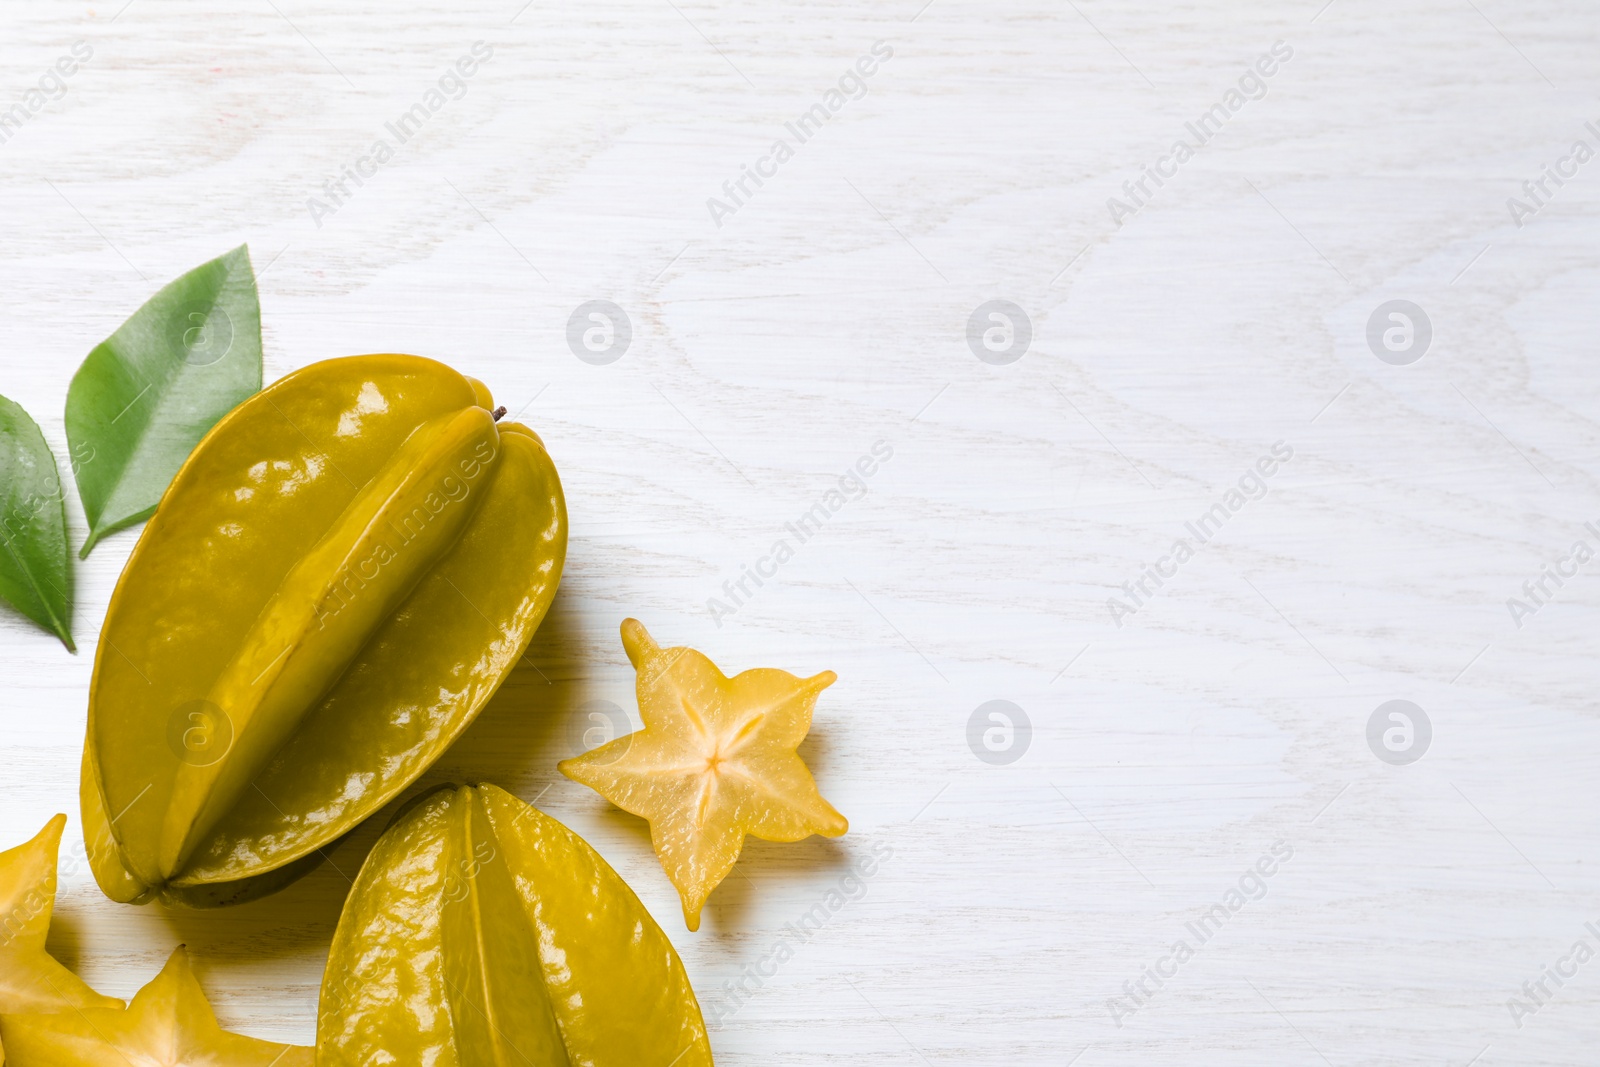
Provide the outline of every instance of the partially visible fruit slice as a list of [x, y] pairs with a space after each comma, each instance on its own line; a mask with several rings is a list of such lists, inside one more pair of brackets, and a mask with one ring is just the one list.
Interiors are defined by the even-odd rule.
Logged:
[[138, 992], [129, 1007], [88, 1007], [52, 1014], [0, 1014], [0, 1034], [6, 1045], [7, 1067], [287, 1067], [314, 1067], [312, 1048], [279, 1044], [223, 1031], [192, 972], [184, 947], [178, 946], [159, 975]]
[[434, 1064], [455, 1067], [710, 1067], [713, 1061], [697, 1000], [673, 946], [626, 884], [579, 836], [503, 790], [486, 785], [436, 790], [404, 810], [370, 853], [344, 906], [325, 972], [318, 1026], [318, 1067], [366, 1067], [371, 1064]]
[[794, 842], [814, 834], [835, 837], [847, 832], [848, 820], [822, 798], [810, 772], [795, 750], [809, 730], [817, 696], [837, 678], [831, 671], [803, 679], [782, 670], [755, 668], [729, 679], [704, 655], [687, 647], [661, 648], [636, 619], [622, 623], [622, 643], [637, 673], [637, 696], [644, 729], [558, 764], [564, 775], [593, 789], [624, 810], [648, 820], [657, 857], [679, 893], [688, 929], [697, 930], [705, 900], [736, 863], [747, 834], [769, 841]]
[[[66, 815], [57, 813], [31, 841], [0, 853], [0, 1013], [52, 1013], [92, 1007], [121, 1008], [123, 1001], [100, 995], [46, 952], [45, 944], [52, 915], [57, 886], [57, 857]], [[4, 1052], [0, 1050], [0, 1063], [5, 1062]]]

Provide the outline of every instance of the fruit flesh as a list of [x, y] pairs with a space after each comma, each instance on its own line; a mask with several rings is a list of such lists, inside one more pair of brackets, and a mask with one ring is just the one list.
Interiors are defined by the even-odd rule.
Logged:
[[705, 900], [736, 863], [747, 834], [771, 841], [793, 842], [815, 834], [834, 837], [847, 831], [848, 821], [823, 798], [796, 748], [808, 733], [817, 696], [837, 678], [831, 671], [803, 679], [782, 670], [756, 668], [729, 679], [704, 655], [686, 647], [662, 649], [636, 619], [622, 623], [623, 645], [637, 672], [637, 695], [644, 728], [558, 765], [563, 774], [596, 790], [617, 806], [650, 822], [652, 841], [664, 869], [679, 892], [687, 928], [697, 930]]
[[319, 1066], [428, 1063], [448, 1067], [530, 1064], [582, 1067], [705, 1067], [713, 1062], [697, 1003], [677, 955], [660, 929], [616, 873], [575, 834], [504, 791], [487, 786], [443, 789], [419, 800], [386, 831], [358, 875], [335, 935], [324, 982], [318, 1032]]
[[[558, 477], [539, 439], [524, 427], [492, 421], [487, 389], [441, 364], [409, 355], [328, 360], [292, 374], [232, 412], [195, 450], [142, 535], [108, 609], [91, 690], [84, 820], [106, 825], [113, 845], [92, 867], [113, 899], [224, 903], [329, 844], [400, 792], [462, 732], [519, 657], [554, 595], [565, 553], [566, 517]], [[170, 734], [173, 717], [198, 700], [224, 713], [231, 741], [216, 761], [187, 759]]]

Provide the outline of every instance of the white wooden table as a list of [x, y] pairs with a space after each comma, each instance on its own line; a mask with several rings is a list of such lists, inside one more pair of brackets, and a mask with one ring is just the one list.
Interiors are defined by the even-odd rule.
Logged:
[[[1522, 590], [1600, 528], [1599, 165], [1569, 155], [1576, 139], [1595, 149], [1597, 9], [1578, 0], [1283, 0], [1253, 5], [967, 0], [873, 2], [320, 3], [13, 3], [0, 10], [0, 104], [21, 100], [81, 40], [93, 55], [0, 146], [0, 391], [31, 410], [64, 460], [64, 390], [81, 358], [166, 280], [246, 240], [260, 274], [268, 378], [326, 356], [383, 350], [431, 354], [481, 378], [543, 435], [561, 468], [573, 519], [567, 579], [524, 668], [425, 781], [492, 780], [539, 804], [589, 839], [631, 883], [681, 948], [724, 1065], [839, 1064], [1593, 1064], [1600, 1035], [1600, 961], [1532, 1000], [1524, 989], [1599, 928], [1595, 560], [1533, 604]], [[78, 571], [77, 657], [9, 613], [0, 618], [0, 840], [18, 843], [60, 809], [73, 815], [52, 947], [103, 991], [128, 996], [184, 941], [225, 1023], [259, 1036], [310, 1042], [319, 976], [345, 887], [376, 831], [361, 831], [326, 867], [274, 899], [208, 914], [121, 907], [101, 898], [78, 854], [76, 777], [95, 636], [135, 531], [109, 538]], [[627, 614], [733, 669], [837, 670], [804, 752], [852, 831], [840, 841], [752, 845], [691, 936], [639, 823], [554, 773], [604, 700], [638, 716], [616, 626]], [[1368, 746], [1368, 718], [1396, 698], [1423, 709], [1433, 735], [1421, 760], [1395, 765]], [[585, 362], [568, 343], [568, 318], [592, 299], [622, 308], [632, 339], [613, 363]], [[828, 492], [879, 441], [893, 454], [832, 510]], [[1431, 339], [1382, 314], [1393, 299], [1421, 308]], [[996, 699], [1023, 709], [1032, 734], [977, 712]], [[802, 545], [785, 528], [820, 503], [829, 516]], [[723, 589], [756, 565], [774, 575], [733, 603]], [[479, 40], [490, 58], [427, 97]], [[980, 308], [998, 299], [1022, 309], [1007, 336]], [[821, 902], [829, 919], [807, 938], [785, 932]], [[741, 997], [786, 937], [794, 954]], [[887, 856], [864, 883], [848, 875], [875, 848]], [[421, 103], [407, 141], [387, 128]], [[793, 558], [762, 562], [788, 536]]]

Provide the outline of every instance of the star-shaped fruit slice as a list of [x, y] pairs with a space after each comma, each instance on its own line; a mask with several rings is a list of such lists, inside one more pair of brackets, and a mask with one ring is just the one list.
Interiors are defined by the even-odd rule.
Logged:
[[597, 791], [621, 809], [649, 820], [654, 847], [668, 876], [678, 890], [688, 929], [697, 931], [706, 898], [735, 865], [747, 834], [769, 841], [794, 842], [815, 834], [834, 838], [846, 832], [848, 821], [820, 795], [813, 777], [795, 750], [808, 733], [817, 696], [837, 678], [831, 671], [803, 679], [778, 669], [754, 669], [728, 679], [703, 653], [684, 647], [661, 649], [638, 620], [627, 619], [621, 625], [624, 648], [637, 673], [637, 696], [644, 728], [559, 764], [564, 775]]
[[5, 1041], [6, 1067], [313, 1067], [314, 1056], [312, 1048], [278, 1044], [223, 1031], [191, 969], [185, 948], [178, 946], [159, 975], [138, 992], [129, 1007], [87, 1007], [50, 1014], [11, 1014], [0, 1016], [0, 1040]]
[[0, 854], [0, 1013], [15, 1012], [50, 1013], [88, 1007], [121, 1008], [122, 1001], [100, 995], [47, 953], [45, 945], [57, 888], [57, 857], [66, 815], [58, 814], [30, 841]]

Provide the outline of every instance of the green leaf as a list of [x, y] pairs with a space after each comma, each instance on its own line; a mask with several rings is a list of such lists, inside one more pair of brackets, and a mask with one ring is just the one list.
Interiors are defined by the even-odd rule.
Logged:
[[72, 608], [72, 574], [65, 520], [64, 496], [54, 457], [35, 422], [18, 404], [0, 396], [0, 597], [32, 620], [61, 639], [69, 651], [76, 651], [70, 632]]
[[241, 246], [171, 282], [90, 353], [74, 377], [68, 393], [65, 421], [78, 488], [90, 529], [79, 557], [84, 557], [103, 536], [147, 518], [195, 445], [222, 416], [261, 387], [262, 367], [259, 302], [247, 246]]

